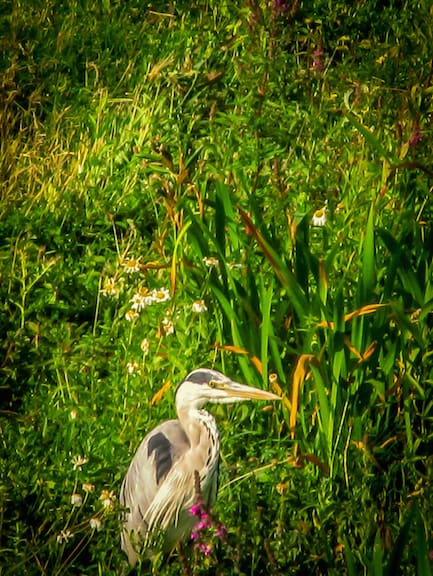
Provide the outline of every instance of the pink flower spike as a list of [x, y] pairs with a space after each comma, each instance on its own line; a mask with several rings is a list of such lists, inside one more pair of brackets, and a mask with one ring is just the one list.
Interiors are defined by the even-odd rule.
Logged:
[[211, 525], [208, 521], [204, 521], [202, 520], [197, 524], [196, 528], [198, 531], [202, 531], [210, 527]]
[[202, 543], [199, 547], [202, 552], [203, 552], [205, 556], [208, 556], [211, 552], [211, 548], [207, 545]]
[[191, 515], [196, 516], [201, 516], [201, 506], [198, 504], [194, 504], [190, 509], [189, 511]]
[[223, 540], [226, 538], [227, 532], [227, 528], [223, 525], [221, 523], [215, 531], [215, 536], [220, 539]]

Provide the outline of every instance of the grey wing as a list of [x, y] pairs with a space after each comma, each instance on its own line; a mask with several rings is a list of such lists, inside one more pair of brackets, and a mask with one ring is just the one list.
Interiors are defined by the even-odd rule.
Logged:
[[120, 495], [120, 504], [125, 510], [122, 519], [123, 524], [121, 536], [122, 549], [127, 553], [130, 565], [134, 565], [138, 559], [135, 549], [140, 547], [140, 542], [145, 540], [147, 531], [146, 514], [165, 478], [175, 463], [190, 447], [188, 439], [178, 420], [170, 420], [159, 425], [144, 438], [131, 462], [122, 484]]

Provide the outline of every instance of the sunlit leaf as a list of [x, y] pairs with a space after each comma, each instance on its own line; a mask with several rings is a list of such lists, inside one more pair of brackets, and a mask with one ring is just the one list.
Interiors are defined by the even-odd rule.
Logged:
[[299, 403], [299, 396], [300, 390], [309, 372], [309, 364], [317, 362], [317, 361], [314, 355], [308, 354], [303, 354], [298, 358], [292, 380], [292, 384], [291, 405], [289, 422], [291, 438], [295, 438], [295, 432]]
[[159, 390], [154, 394], [149, 403], [150, 406], [153, 406], [162, 400], [162, 399], [172, 387], [172, 386], [171, 382], [167, 380]]

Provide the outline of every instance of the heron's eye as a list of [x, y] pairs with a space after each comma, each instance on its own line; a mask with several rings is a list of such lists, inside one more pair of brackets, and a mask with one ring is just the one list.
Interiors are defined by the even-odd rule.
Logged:
[[209, 387], [214, 388], [216, 387], [217, 383], [217, 382], [212, 380], [208, 382]]

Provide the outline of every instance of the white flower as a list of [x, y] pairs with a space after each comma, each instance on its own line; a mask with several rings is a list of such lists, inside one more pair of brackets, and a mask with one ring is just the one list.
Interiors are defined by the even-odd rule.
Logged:
[[162, 330], [165, 335], [169, 335], [174, 333], [174, 325], [173, 321], [170, 318], [166, 317], [162, 319]]
[[83, 491], [87, 492], [88, 493], [94, 492], [95, 488], [95, 485], [91, 483], [83, 483], [82, 486]]
[[102, 523], [100, 519], [96, 517], [92, 517], [89, 521], [90, 528], [94, 530], [100, 531], [102, 528]]
[[148, 339], [146, 338], [144, 338], [141, 342], [140, 347], [144, 354], [147, 355], [149, 351], [150, 347], [150, 343]]
[[81, 467], [88, 462], [88, 458], [77, 455], [79, 456], [75, 456], [71, 461], [73, 464], [73, 470], [81, 470]]
[[325, 226], [326, 222], [327, 222], [326, 211], [326, 207], [324, 207], [324, 208], [316, 210], [313, 215], [312, 220], [312, 225], [315, 226], [321, 227]]
[[211, 257], [213, 256], [209, 257], [204, 257], [203, 260], [204, 264], [208, 267], [219, 267], [219, 260], [215, 257]]
[[119, 289], [116, 283], [116, 282], [115, 278], [107, 278], [109, 279], [105, 279], [101, 293], [106, 296], [112, 297], [113, 298], [118, 297], [119, 293]]
[[230, 263], [226, 266], [230, 269], [244, 269], [245, 267], [245, 265], [241, 263]]
[[139, 259], [140, 258], [136, 259], [130, 258], [132, 259], [127, 259], [122, 262], [122, 265], [124, 269], [127, 274], [131, 274], [140, 271], [141, 267], [141, 265], [139, 261]]
[[78, 416], [78, 411], [76, 409], [72, 409], [70, 412], [70, 416], [71, 420], [75, 420]]
[[125, 313], [125, 319], [130, 322], [131, 322], [137, 319], [139, 315], [135, 310], [131, 309]]
[[71, 497], [71, 504], [74, 506], [79, 507], [82, 505], [83, 501], [83, 499], [81, 495], [77, 493], [73, 493]]
[[65, 530], [62, 530], [57, 536], [56, 540], [58, 544], [65, 542], [66, 542], [72, 538], [73, 534], [69, 529]]
[[153, 298], [146, 287], [141, 287], [137, 293], [135, 293], [130, 301], [132, 304], [131, 309], [139, 312], [140, 311], [153, 302]]
[[202, 313], [207, 311], [208, 309], [204, 301], [205, 300], [200, 299], [202, 300], [197, 300], [193, 302], [192, 307], [192, 311], [195, 313]]
[[138, 368], [139, 366], [139, 364], [135, 361], [133, 362], [128, 362], [127, 365], [127, 370], [129, 374], [134, 374]]
[[106, 508], [108, 508], [112, 506], [114, 501], [116, 497], [113, 491], [103, 490], [100, 495], [99, 499], [102, 503], [102, 505]]
[[170, 294], [169, 289], [165, 288], [161, 288], [152, 290], [150, 297], [152, 298], [152, 302], [159, 303], [164, 302], [171, 299]]

